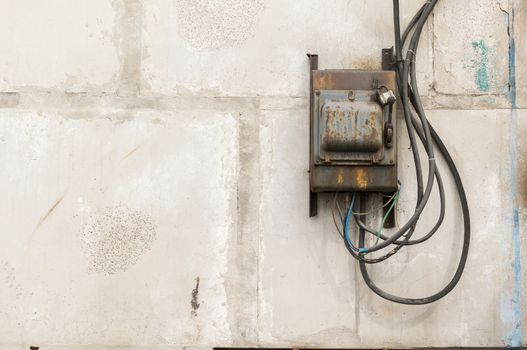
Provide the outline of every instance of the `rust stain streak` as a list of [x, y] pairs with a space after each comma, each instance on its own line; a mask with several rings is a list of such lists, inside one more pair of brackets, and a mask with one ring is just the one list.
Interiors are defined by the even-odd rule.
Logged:
[[358, 169], [357, 171], [356, 178], [357, 186], [362, 189], [364, 189], [368, 187], [368, 176], [366, 172], [362, 169]]
[[337, 184], [342, 185], [344, 184], [344, 179], [342, 171], [340, 171], [337, 177]]

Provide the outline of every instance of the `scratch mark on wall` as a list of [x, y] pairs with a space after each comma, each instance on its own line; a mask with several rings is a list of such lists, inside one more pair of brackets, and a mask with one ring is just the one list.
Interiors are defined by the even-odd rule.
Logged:
[[56, 200], [48, 210], [45, 215], [43, 215], [37, 224], [33, 231], [33, 233], [37, 231], [40, 227], [51, 215], [63, 200], [66, 194], [66, 191], [60, 198]]
[[141, 146], [138, 146], [134, 148], [125, 155], [121, 160], [122, 161], [123, 161], [128, 158], [137, 151], [140, 147]]

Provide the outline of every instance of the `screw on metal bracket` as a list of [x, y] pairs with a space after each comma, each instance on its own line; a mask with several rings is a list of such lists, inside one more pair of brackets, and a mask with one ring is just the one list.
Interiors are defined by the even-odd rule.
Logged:
[[393, 47], [389, 48], [386, 48], [382, 49], [382, 69], [385, 70], [393, 70], [395, 66], [396, 62], [396, 59], [394, 53]]

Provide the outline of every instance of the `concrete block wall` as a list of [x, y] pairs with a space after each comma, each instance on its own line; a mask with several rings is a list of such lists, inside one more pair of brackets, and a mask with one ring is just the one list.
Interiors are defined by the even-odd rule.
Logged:
[[[321, 196], [319, 217], [308, 219], [308, 52], [319, 54], [321, 68], [380, 68], [380, 48], [392, 46], [391, 2], [355, 0], [320, 1], [236, 0], [165, 0], [19, 1], [0, 0], [0, 162], [4, 169], [0, 174], [0, 349], [143, 349], [169, 349], [227, 347], [398, 347], [521, 346], [527, 333], [524, 288], [526, 284], [525, 225], [527, 198], [526, 166], [527, 104], [526, 38], [527, 3], [523, 0], [441, 0], [427, 25], [418, 54], [420, 88], [430, 118], [445, 140], [462, 174], [471, 210], [472, 246], [464, 276], [455, 291], [436, 304], [420, 307], [396, 305], [376, 297], [363, 282], [356, 263], [347, 253], [331, 221], [331, 196]], [[404, 250], [387, 264], [370, 269], [377, 283], [392, 292], [414, 297], [432, 293], [450, 278], [460, 251], [461, 217], [450, 179], [445, 179], [449, 190], [447, 218], [443, 227], [430, 242]], [[408, 218], [414, 204], [412, 159], [405, 133], [401, 128], [400, 171], [405, 188], [397, 213], [399, 222]], [[438, 210], [436, 193], [419, 226], [422, 231], [434, 223]], [[403, 23], [407, 23], [422, 1], [403, 1]]]

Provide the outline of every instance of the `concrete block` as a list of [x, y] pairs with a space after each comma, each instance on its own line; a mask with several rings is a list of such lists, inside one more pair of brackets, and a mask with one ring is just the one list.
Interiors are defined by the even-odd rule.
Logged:
[[[0, 48], [0, 91], [59, 90], [71, 92], [98, 91], [113, 91], [120, 68], [119, 38], [115, 35], [114, 30], [119, 21], [117, 8], [113, 7], [111, 1], [103, 0], [96, 0], [80, 3], [76, 3], [66, 0], [53, 0], [42, 2], [27, 0], [13, 1], [2, 1], [0, 40], [3, 44]], [[120, 6], [120, 1], [114, 1], [114, 6]]]
[[292, 111], [268, 111], [263, 114], [261, 135], [263, 184], [261, 224], [260, 279], [259, 289], [260, 293], [259, 313], [260, 317], [259, 338], [262, 346], [294, 346], [332, 347], [338, 344], [358, 344], [356, 316], [358, 309], [355, 281], [356, 271], [351, 260], [342, 248], [340, 238], [334, 230], [329, 211], [331, 199], [328, 195], [321, 201], [322, 211], [317, 218], [308, 219], [308, 126], [307, 111], [303, 109]]
[[[199, 1], [181, 0], [170, 2], [155, 0], [145, 4], [146, 15], [145, 19], [143, 75], [144, 91], [171, 95], [197, 93], [206, 95], [251, 96], [257, 95], [270, 96], [284, 95], [293, 96], [308, 96], [308, 61], [305, 53], [319, 53], [321, 68], [379, 69], [381, 48], [393, 46], [393, 30], [391, 4], [387, 2], [377, 3], [373, 6], [366, 2], [357, 0], [324, 2], [316, 1], [300, 2], [231, 0], [227, 1]], [[419, 59], [419, 72], [422, 83], [422, 92], [426, 94], [432, 80], [430, 35], [423, 36]], [[403, 22], [407, 22], [421, 1], [410, 1], [404, 6]]]
[[[260, 257], [260, 343], [265, 346], [336, 347], [351, 348], [365, 346], [371, 347], [438, 346], [505, 346], [512, 326], [506, 321], [495, 323], [507, 310], [506, 301], [510, 300], [509, 287], [514, 278], [510, 268], [509, 252], [514, 243], [511, 237], [512, 221], [502, 220], [512, 213], [507, 196], [510, 177], [507, 142], [508, 124], [507, 111], [455, 111], [439, 110], [430, 113], [430, 118], [448, 146], [463, 178], [469, 200], [473, 236], [469, 260], [462, 280], [452, 293], [437, 303], [421, 307], [397, 305], [383, 300], [371, 292], [363, 281], [355, 261], [350, 257], [333, 225], [331, 217], [332, 195], [321, 195], [320, 212], [316, 218], [308, 218], [308, 141], [307, 110], [292, 111], [269, 111], [264, 114], [261, 133], [263, 186], [262, 203], [262, 237]], [[462, 228], [459, 203], [453, 193], [454, 188], [443, 161], [439, 161], [447, 190], [447, 212], [444, 225], [434, 237], [420, 246], [406, 249], [386, 263], [369, 268], [376, 283], [392, 293], [412, 297], [420, 297], [432, 294], [441, 288], [452, 276], [460, 253]], [[400, 143], [400, 177], [404, 187], [398, 211], [399, 226], [413, 212], [415, 194], [411, 152], [407, 140]], [[432, 226], [438, 215], [438, 198], [435, 192], [429, 207], [423, 214], [416, 235], [421, 235]], [[474, 137], [469, 139], [465, 131], [470, 129]], [[379, 224], [377, 220], [370, 223], [373, 227]]]
[[234, 114], [195, 110], [178, 113], [148, 112], [90, 111], [82, 113], [44, 112], [40, 113], [3, 110], [0, 114], [0, 160], [5, 168], [0, 180], [2, 241], [0, 248], [0, 279], [8, 288], [0, 288], [0, 338], [4, 344], [95, 345], [116, 346], [185, 345], [230, 344], [232, 335], [228, 320], [232, 300], [236, 300], [235, 291], [224, 286], [229, 279], [237, 277], [228, 269], [229, 241], [236, 241], [236, 227], [232, 212], [236, 207], [237, 141], [237, 122]]
[[471, 95], [492, 94], [508, 94], [509, 60], [509, 47], [507, 1], [498, 2], [490, 0], [471, 0], [469, 1], [456, 1], [438, 2], [434, 14], [434, 74], [437, 92], [445, 94]]

